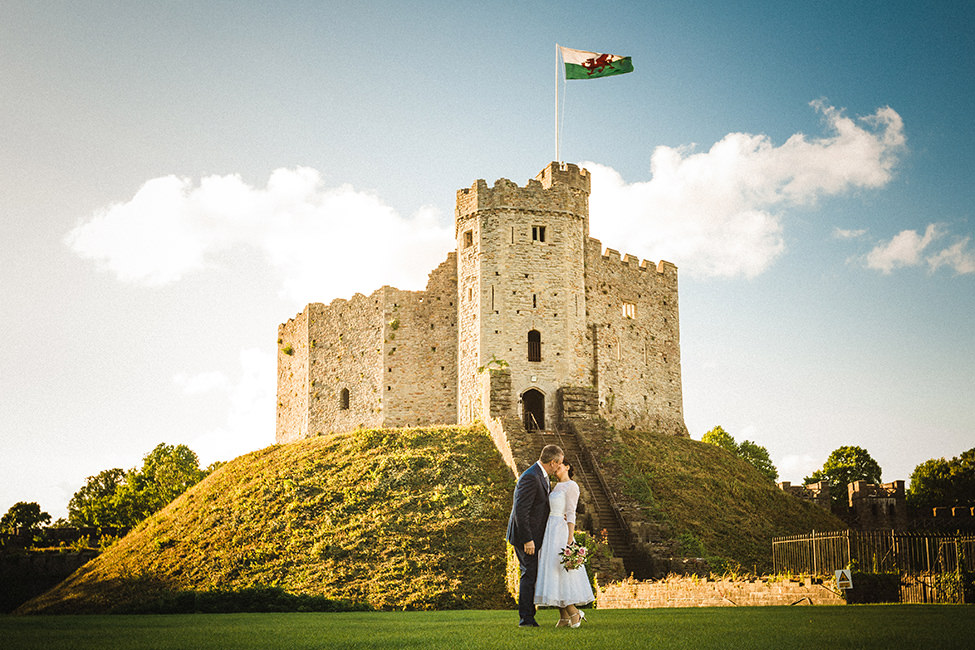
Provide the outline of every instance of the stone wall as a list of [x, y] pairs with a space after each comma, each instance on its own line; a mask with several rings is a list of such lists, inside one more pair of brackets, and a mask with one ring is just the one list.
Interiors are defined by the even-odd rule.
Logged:
[[[459, 352], [460, 422], [488, 416], [480, 411], [476, 371], [492, 359], [504, 359], [511, 374], [511, 407], [517, 411], [520, 397], [530, 389], [537, 389], [545, 398], [545, 428], [552, 428], [556, 414], [556, 390], [563, 384], [589, 384], [590, 374], [585, 334], [584, 247], [587, 226], [589, 175], [575, 166], [553, 163], [524, 187], [502, 178], [490, 187], [481, 179], [470, 188], [457, 192], [456, 229], [459, 255], [460, 345]], [[541, 339], [539, 360], [529, 360], [528, 332], [537, 331]]]
[[822, 481], [805, 485], [793, 485], [788, 481], [776, 483], [779, 489], [795, 497], [812, 503], [817, 506], [831, 512], [830, 487], [828, 481]]
[[388, 427], [421, 426], [436, 424], [454, 424], [457, 420], [457, 302], [456, 255], [452, 253], [431, 273], [425, 290], [414, 292], [386, 288], [384, 314], [383, 425]]
[[683, 607], [777, 606], [786, 606], [798, 604], [823, 605], [843, 605], [846, 601], [836, 592], [833, 580], [817, 581], [809, 577], [801, 581], [757, 579], [750, 581], [719, 580], [715, 581], [692, 577], [670, 577], [659, 581], [633, 582], [627, 581], [600, 586], [596, 601], [599, 609], [609, 609]]
[[43, 593], [58, 584], [86, 563], [98, 555], [98, 551], [89, 550], [77, 552], [35, 552], [20, 554], [0, 555], [0, 613], [8, 613], [26, 601]]
[[309, 377], [308, 373], [309, 359], [308, 317], [315, 304], [309, 304], [305, 310], [278, 327], [277, 403], [276, 412], [276, 441], [279, 443], [297, 441], [308, 436], [308, 419]]
[[906, 530], [908, 523], [907, 506], [904, 480], [883, 484], [873, 484], [860, 480], [848, 484], [848, 496], [849, 518], [853, 526], [861, 530], [874, 530], [883, 529]]
[[392, 427], [456, 423], [457, 382], [456, 259], [452, 252], [431, 274], [425, 291], [405, 291], [386, 286], [367, 296], [358, 293], [349, 300], [338, 299], [327, 305], [314, 303], [279, 328], [277, 442], [289, 442], [309, 436], [364, 427]]
[[619, 429], [638, 428], [688, 437], [683, 415], [680, 362], [677, 269], [672, 263], [662, 261], [655, 265], [608, 248], [604, 254], [599, 240], [589, 238], [586, 250], [586, 300], [589, 324], [588, 336], [593, 358], [593, 384], [598, 389], [599, 415]]

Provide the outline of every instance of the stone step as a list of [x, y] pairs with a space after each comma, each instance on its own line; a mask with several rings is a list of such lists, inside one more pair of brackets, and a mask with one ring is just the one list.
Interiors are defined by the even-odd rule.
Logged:
[[557, 444], [562, 448], [568, 462], [572, 464], [575, 471], [574, 479], [584, 487], [588, 495], [588, 503], [582, 503], [585, 513], [594, 515], [598, 521], [600, 531], [591, 531], [595, 533], [605, 530], [605, 536], [614, 555], [622, 559], [626, 570], [638, 578], [649, 577], [650, 566], [643, 554], [635, 550], [630, 542], [628, 532], [621, 528], [612, 510], [612, 500], [603, 490], [597, 476], [598, 470], [581, 454], [581, 447], [575, 435], [546, 431], [542, 432], [535, 431], [531, 439], [537, 455], [546, 444]]

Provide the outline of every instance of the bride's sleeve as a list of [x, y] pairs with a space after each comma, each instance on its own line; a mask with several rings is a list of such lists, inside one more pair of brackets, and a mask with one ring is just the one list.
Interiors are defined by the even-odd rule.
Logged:
[[574, 524], [576, 520], [576, 510], [580, 494], [580, 490], [577, 484], [571, 482], [570, 489], [566, 490], [566, 512], [565, 516], [567, 523], [571, 523]]

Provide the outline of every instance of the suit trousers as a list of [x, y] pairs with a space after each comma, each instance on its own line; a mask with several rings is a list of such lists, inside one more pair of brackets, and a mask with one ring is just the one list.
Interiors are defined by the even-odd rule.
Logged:
[[518, 600], [520, 620], [522, 623], [534, 620], [536, 609], [534, 602], [535, 585], [538, 572], [538, 546], [535, 550], [535, 553], [530, 555], [525, 552], [523, 546], [513, 546], [514, 550], [519, 562], [521, 575], [519, 586], [519, 596]]

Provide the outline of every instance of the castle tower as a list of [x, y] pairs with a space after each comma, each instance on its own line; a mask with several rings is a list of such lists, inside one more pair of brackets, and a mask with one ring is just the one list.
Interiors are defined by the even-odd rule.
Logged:
[[[529, 428], [554, 428], [557, 418], [557, 390], [563, 386], [591, 386], [591, 345], [587, 340], [585, 259], [588, 236], [588, 198], [591, 184], [588, 172], [573, 165], [552, 162], [523, 188], [503, 178], [490, 187], [482, 180], [457, 193], [456, 216], [458, 302], [458, 422], [467, 423], [500, 412], [517, 413]], [[483, 371], [490, 367], [505, 366], [510, 374], [510, 391], [492, 393], [485, 387], [491, 373]]]

